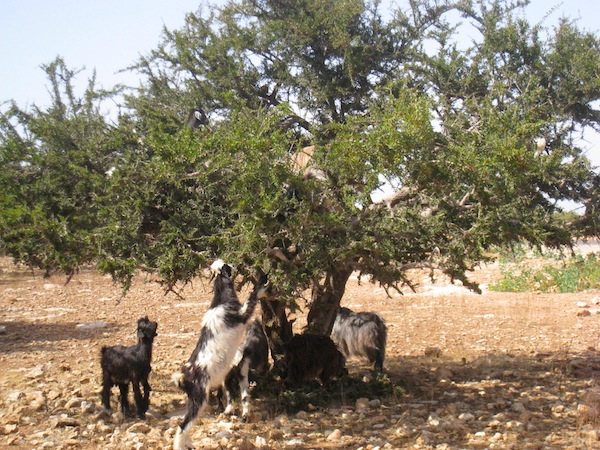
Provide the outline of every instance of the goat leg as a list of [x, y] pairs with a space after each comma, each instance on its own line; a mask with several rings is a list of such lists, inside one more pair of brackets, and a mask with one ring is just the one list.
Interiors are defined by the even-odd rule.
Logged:
[[110, 399], [111, 389], [112, 385], [110, 381], [105, 379], [103, 383], [102, 396], [102, 402], [103, 406], [106, 411], [110, 411], [111, 410], [110, 403]]
[[138, 380], [132, 382], [135, 402], [137, 410], [137, 414], [140, 419], [145, 420], [145, 400], [141, 393], [140, 384]]
[[142, 383], [144, 390], [144, 394], [143, 401], [144, 399], [143, 407], [143, 411], [144, 413], [148, 411], [149, 407], [149, 401], [150, 393], [152, 390], [146, 378]]
[[133, 417], [130, 407], [128, 399], [129, 386], [128, 383], [120, 383], [118, 384], [120, 391], [120, 397], [121, 407], [123, 414], [127, 417]]

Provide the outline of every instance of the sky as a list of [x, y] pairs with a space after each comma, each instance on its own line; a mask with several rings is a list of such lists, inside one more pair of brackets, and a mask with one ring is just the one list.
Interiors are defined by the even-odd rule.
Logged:
[[[163, 27], [170, 29], [180, 28], [184, 23], [185, 13], [197, 11], [200, 6], [223, 4], [223, 0], [0, 0], [0, 105], [9, 100], [14, 100], [22, 109], [33, 104], [44, 106], [49, 101], [46, 76], [40, 66], [51, 62], [58, 56], [62, 56], [70, 69], [85, 69], [79, 76], [80, 82], [85, 82], [95, 69], [98, 87], [110, 88], [119, 83], [131, 86], [138, 86], [137, 74], [130, 72], [119, 72], [158, 45]], [[527, 18], [534, 24], [544, 20], [543, 25], [552, 26], [563, 16], [578, 20], [578, 26], [588, 31], [600, 32], [600, 0], [566, 0], [562, 2], [550, 0], [532, 0], [526, 11]], [[600, 135], [589, 133], [584, 144], [594, 164], [600, 166]], [[382, 5], [396, 4], [404, 8], [408, 0], [383, 0]]]

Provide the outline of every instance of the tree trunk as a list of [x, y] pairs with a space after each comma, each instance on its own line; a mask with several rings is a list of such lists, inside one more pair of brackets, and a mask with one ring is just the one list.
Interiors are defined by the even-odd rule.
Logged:
[[262, 319], [264, 328], [269, 344], [272, 359], [276, 363], [283, 355], [283, 344], [292, 338], [293, 334], [292, 329], [292, 322], [288, 321], [285, 303], [273, 298], [261, 298]]
[[323, 284], [315, 283], [312, 292], [312, 302], [308, 316], [308, 330], [313, 333], [320, 334], [328, 336], [331, 332], [337, 313], [339, 309], [341, 300], [345, 291], [346, 284], [352, 272], [350, 268], [334, 268], [326, 276]]

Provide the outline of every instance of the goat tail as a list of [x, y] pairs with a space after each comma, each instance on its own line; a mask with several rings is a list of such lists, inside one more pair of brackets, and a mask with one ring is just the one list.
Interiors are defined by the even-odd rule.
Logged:
[[173, 373], [171, 377], [171, 379], [178, 388], [184, 391], [185, 391], [185, 376], [183, 372], [179, 371], [180, 372]]

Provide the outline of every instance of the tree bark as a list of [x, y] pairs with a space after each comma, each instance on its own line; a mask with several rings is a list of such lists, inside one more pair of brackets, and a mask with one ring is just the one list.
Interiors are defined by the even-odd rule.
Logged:
[[340, 302], [344, 294], [347, 281], [352, 273], [352, 269], [346, 267], [338, 268], [336, 267], [329, 272], [322, 284], [315, 283], [312, 292], [312, 302], [308, 316], [308, 330], [313, 333], [324, 335], [328, 336], [331, 332], [336, 316], [340, 306]]
[[264, 328], [268, 341], [272, 359], [276, 363], [283, 355], [283, 344], [292, 338], [293, 334], [292, 327], [292, 322], [288, 321], [285, 303], [273, 298], [261, 298], [262, 319]]

